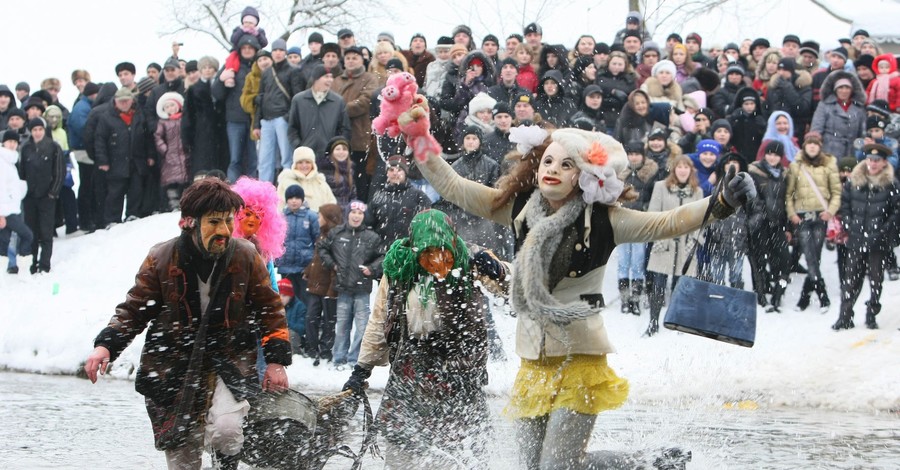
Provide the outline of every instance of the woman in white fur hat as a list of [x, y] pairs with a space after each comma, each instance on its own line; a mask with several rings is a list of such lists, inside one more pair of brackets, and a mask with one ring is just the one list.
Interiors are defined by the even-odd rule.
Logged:
[[[439, 155], [424, 152], [416, 142], [429, 136], [406, 135], [417, 151], [421, 172], [443, 197], [467, 211], [513, 228], [516, 248], [510, 292], [517, 318], [516, 349], [522, 361], [505, 414], [517, 420], [517, 438], [526, 468], [633, 468], [643, 463], [640, 454], [586, 452], [587, 443], [599, 412], [619, 407], [627, 398], [628, 384], [607, 365], [607, 354], [614, 352], [600, 312], [604, 305], [601, 292], [606, 264], [617, 243], [642, 243], [681, 235], [698, 229], [708, 205], [713, 203], [712, 216], [720, 219], [731, 215], [738, 206], [755, 195], [755, 187], [746, 173], [726, 178], [723, 191], [716, 200], [705, 199], [667, 212], [647, 213], [623, 208], [618, 202], [634, 196], [615, 175], [625, 167], [626, 157], [622, 144], [603, 134], [571, 129], [558, 129], [549, 134], [537, 126], [513, 128], [510, 139], [519, 145], [508, 157], [519, 162], [493, 189], [461, 178]], [[668, 449], [663, 459], [679, 465], [691, 457], [677, 449]]]

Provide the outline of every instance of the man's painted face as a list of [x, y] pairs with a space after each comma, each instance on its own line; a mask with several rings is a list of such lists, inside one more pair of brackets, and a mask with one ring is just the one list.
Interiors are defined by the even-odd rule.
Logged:
[[444, 279], [451, 272], [455, 260], [452, 253], [448, 250], [436, 247], [429, 247], [422, 252], [419, 256], [419, 263], [421, 267], [438, 279]]
[[232, 235], [234, 227], [234, 212], [214, 211], [203, 215], [200, 221], [199, 238], [198, 243], [202, 250], [214, 256], [222, 255], [227, 247]]
[[552, 201], [563, 201], [575, 190], [580, 172], [574, 159], [568, 156], [563, 146], [554, 142], [548, 146], [543, 155], [537, 173], [539, 190], [546, 199]]
[[242, 231], [246, 237], [250, 237], [256, 234], [261, 226], [262, 216], [261, 212], [252, 207], [245, 207], [241, 209], [240, 226]]

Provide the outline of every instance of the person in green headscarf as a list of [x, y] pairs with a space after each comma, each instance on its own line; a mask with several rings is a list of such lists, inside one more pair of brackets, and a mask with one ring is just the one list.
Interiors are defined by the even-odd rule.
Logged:
[[376, 419], [376, 424], [387, 440], [385, 468], [421, 468], [422, 464], [443, 465], [450, 461], [465, 468], [487, 467], [486, 442], [490, 426], [485, 395], [482, 389], [487, 382], [486, 368], [488, 348], [481, 290], [473, 282], [499, 286], [506, 279], [507, 267], [488, 250], [476, 250], [475, 258], [470, 258], [470, 248], [458, 235], [449, 217], [439, 210], [426, 210], [416, 215], [410, 225], [409, 236], [395, 241], [385, 256], [384, 273], [364, 336], [357, 364], [343, 390], [361, 391], [374, 366], [390, 365], [390, 374]]

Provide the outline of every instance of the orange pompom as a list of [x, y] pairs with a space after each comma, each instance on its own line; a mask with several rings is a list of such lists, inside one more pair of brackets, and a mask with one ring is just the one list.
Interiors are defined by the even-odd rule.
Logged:
[[608, 160], [608, 154], [605, 148], [598, 142], [593, 142], [590, 148], [587, 153], [587, 159], [592, 165], [602, 166], [606, 164]]

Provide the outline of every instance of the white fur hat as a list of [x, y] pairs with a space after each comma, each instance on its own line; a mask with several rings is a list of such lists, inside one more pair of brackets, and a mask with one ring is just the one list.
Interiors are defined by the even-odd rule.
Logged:
[[674, 77], [676, 73], [676, 66], [673, 61], [667, 60], [663, 60], [658, 62], [652, 67], [651, 75], [655, 77], [660, 70], [665, 70], [669, 71], [672, 75]]
[[484, 92], [480, 92], [474, 97], [470, 100], [468, 107], [469, 114], [474, 114], [479, 111], [487, 109], [491, 110], [496, 105], [497, 101]]
[[172, 101], [176, 102], [179, 106], [179, 110], [183, 109], [184, 100], [183, 96], [176, 92], [167, 92], [160, 97], [156, 104], [156, 111], [158, 116], [162, 119], [168, 119], [169, 115], [164, 111], [164, 106], [167, 102]]

